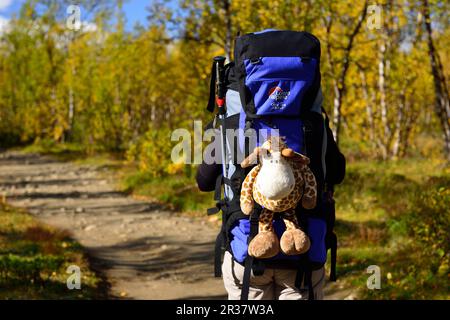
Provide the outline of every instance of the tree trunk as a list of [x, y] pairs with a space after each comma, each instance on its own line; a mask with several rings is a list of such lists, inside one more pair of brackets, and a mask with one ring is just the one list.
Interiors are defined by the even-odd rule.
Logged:
[[[74, 92], [72, 84], [71, 82], [69, 85], [69, 99], [68, 104], [69, 102], [68, 109], [68, 128], [67, 128], [65, 137], [69, 142], [72, 136], [74, 121], [75, 112], [74, 93]], [[72, 66], [71, 69], [71, 79], [75, 79], [76, 75], [76, 71], [74, 66]]]
[[[378, 88], [380, 96], [380, 100], [381, 117], [383, 128], [385, 138], [387, 142], [391, 133], [388, 121], [388, 113], [386, 99], [386, 62], [387, 64], [386, 57], [386, 41], [387, 40], [383, 39], [380, 46], [379, 56], [380, 56], [379, 60], [378, 69]], [[389, 149], [389, 145], [385, 148]]]
[[335, 92], [333, 114], [333, 134], [337, 144], [339, 144], [339, 138], [341, 126], [341, 112], [343, 96], [345, 95], [346, 91], [346, 78], [348, 70], [350, 63], [350, 55], [353, 48], [354, 41], [360, 30], [363, 22], [365, 19], [367, 12], [368, 1], [366, 0], [357, 23], [351, 34], [349, 35], [349, 39], [347, 45], [344, 50], [344, 54], [343, 63], [341, 70], [339, 74], [337, 83], [335, 83], [334, 88]]
[[230, 0], [223, 0], [223, 7], [225, 14], [225, 18], [224, 16], [225, 22], [226, 31], [225, 40], [225, 48], [226, 57], [228, 61], [231, 61], [232, 41], [232, 26], [231, 15]]
[[429, 58], [430, 56], [431, 71], [434, 83], [435, 99], [435, 111], [437, 116], [440, 121], [443, 130], [445, 154], [448, 160], [450, 161], [450, 115], [449, 94], [443, 69], [440, 59], [433, 42], [432, 35], [432, 27], [430, 17], [430, 10], [428, 0], [423, 0], [422, 3], [423, 4], [422, 8], [427, 36], [428, 48]]
[[394, 132], [395, 139], [392, 151], [392, 155], [390, 155], [394, 158], [397, 158], [399, 156], [403, 133], [403, 128], [402, 124], [404, 120], [404, 112], [406, 100], [405, 95], [405, 89], [404, 87], [401, 93], [400, 101], [397, 112], [397, 117], [396, 121], [395, 134]]
[[74, 95], [72, 85], [70, 85], [69, 88], [69, 99], [68, 118], [68, 127], [66, 133], [66, 139], [68, 142], [71, 138], [73, 126], [74, 114]]
[[375, 142], [374, 137], [375, 139], [374, 130], [374, 119], [373, 108], [372, 103], [370, 99], [367, 84], [366, 77], [364, 72], [365, 71], [360, 68], [359, 74], [361, 79], [362, 90], [364, 101], [366, 101], [366, 109], [367, 121], [369, 128], [369, 138], [372, 143], [374, 143]]
[[[412, 131], [413, 126], [414, 126], [417, 121], [419, 114], [419, 112], [411, 112], [414, 108], [414, 102], [412, 101], [406, 100], [405, 103], [405, 107], [404, 114], [405, 122], [404, 120], [405, 125], [404, 129], [402, 131], [399, 155], [401, 156], [405, 156], [408, 150], [409, 146], [409, 137]], [[407, 117], [405, 116], [408, 115]]]

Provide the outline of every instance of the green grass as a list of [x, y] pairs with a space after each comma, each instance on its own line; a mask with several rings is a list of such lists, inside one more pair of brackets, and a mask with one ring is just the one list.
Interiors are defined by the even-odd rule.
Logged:
[[19, 147], [18, 150], [27, 153], [37, 153], [45, 155], [50, 155], [61, 161], [71, 161], [81, 165], [90, 165], [103, 166], [112, 169], [118, 169], [121, 165], [123, 158], [122, 154], [102, 151], [90, 151], [84, 146], [74, 143], [56, 143], [51, 140], [41, 140], [29, 145], [25, 147]]
[[[350, 164], [344, 184], [336, 188], [337, 213], [336, 230], [339, 239], [338, 262], [338, 275], [342, 287], [355, 289], [358, 298], [367, 299], [450, 299], [450, 271], [449, 267], [450, 253], [450, 174], [449, 167], [439, 160], [411, 159], [391, 162], [358, 162]], [[370, 265], [379, 265], [381, 272], [381, 290], [368, 290], [366, 284], [368, 276], [365, 269]]]
[[[106, 298], [106, 292], [104, 282], [90, 267], [88, 260], [79, 244], [71, 239], [68, 233], [60, 231], [37, 222], [32, 216], [21, 210], [0, 203], [0, 299], [93, 299]], [[67, 278], [71, 275], [65, 272], [70, 265], [75, 265], [81, 268], [81, 289], [68, 290], [67, 285]]]
[[200, 192], [197, 187], [194, 178], [188, 177], [184, 175], [176, 175], [165, 177], [155, 178], [145, 173], [139, 172], [133, 167], [125, 167], [121, 172], [121, 189], [132, 194], [149, 198], [165, 204], [174, 209], [179, 210], [193, 214], [204, 214], [207, 208], [214, 206], [213, 194]]

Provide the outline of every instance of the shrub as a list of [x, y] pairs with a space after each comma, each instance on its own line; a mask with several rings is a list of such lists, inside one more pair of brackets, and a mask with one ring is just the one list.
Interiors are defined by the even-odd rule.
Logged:
[[439, 271], [449, 273], [450, 243], [450, 179], [444, 177], [440, 178], [432, 178], [424, 185], [431, 186], [423, 191], [412, 202], [412, 209], [410, 214], [408, 215], [407, 220], [411, 235], [424, 249], [423, 253], [428, 261], [431, 273], [435, 274]]
[[168, 128], [161, 128], [157, 130], [150, 128], [143, 137], [142, 137], [135, 143], [131, 145], [127, 152], [126, 157], [129, 162], [137, 162], [141, 172], [146, 173], [151, 177], [159, 177], [173, 172], [171, 157], [170, 158], [172, 146], [170, 138], [172, 134]]
[[45, 274], [49, 275], [53, 272], [59, 270], [63, 263], [63, 257], [44, 255], [39, 254], [32, 256], [23, 256], [12, 254], [6, 254], [4, 255], [0, 255], [0, 277], [4, 280], [12, 279], [16, 280], [27, 281], [31, 280], [36, 281], [40, 281], [45, 280], [41, 277]]

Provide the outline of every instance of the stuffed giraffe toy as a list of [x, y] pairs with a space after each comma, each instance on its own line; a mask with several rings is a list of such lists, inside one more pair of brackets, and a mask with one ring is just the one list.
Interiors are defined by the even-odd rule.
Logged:
[[[247, 175], [242, 185], [240, 199], [241, 210], [245, 215], [250, 215], [254, 207], [254, 201], [263, 207], [259, 220], [259, 231], [249, 244], [248, 254], [256, 258], [269, 258], [278, 254], [280, 250], [287, 255], [302, 254], [309, 250], [310, 241], [307, 235], [300, 229], [295, 212], [296, 205], [301, 201], [303, 208], [312, 209], [316, 206], [317, 190], [316, 179], [308, 166], [309, 158], [298, 153], [287, 147], [282, 137], [269, 137], [261, 147], [256, 147], [253, 152], [240, 165], [244, 168], [259, 162]], [[280, 213], [287, 228], [279, 241], [272, 224], [274, 213]]]

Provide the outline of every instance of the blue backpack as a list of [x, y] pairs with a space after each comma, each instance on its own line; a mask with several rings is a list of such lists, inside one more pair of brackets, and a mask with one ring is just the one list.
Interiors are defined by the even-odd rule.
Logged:
[[[208, 214], [214, 214], [222, 210], [222, 227], [216, 241], [215, 264], [215, 276], [221, 276], [221, 258], [224, 250], [229, 251], [235, 260], [245, 267], [241, 299], [245, 301], [248, 297], [249, 282], [251, 271], [256, 275], [262, 274], [265, 268], [291, 268], [297, 270], [296, 287], [303, 283], [308, 286], [310, 299], [314, 298], [311, 280], [312, 271], [322, 268], [326, 262], [328, 248], [331, 252], [331, 265], [330, 280], [336, 281], [336, 261], [337, 239], [333, 231], [335, 218], [334, 201], [332, 195], [334, 185], [341, 183], [345, 174], [345, 158], [339, 151], [331, 133], [328, 118], [322, 106], [320, 63], [320, 41], [308, 32], [266, 30], [261, 32], [247, 34], [236, 38], [235, 45], [234, 61], [218, 69], [217, 64], [213, 63], [210, 97], [207, 109], [214, 112], [215, 98], [219, 96], [218, 102], [226, 103], [221, 116], [217, 117], [215, 123], [220, 125], [223, 133], [215, 138], [224, 139], [225, 153], [222, 175], [217, 179], [215, 197], [217, 201], [216, 208], [208, 209]], [[317, 182], [318, 199], [315, 209], [307, 210], [300, 205], [295, 209], [300, 226], [310, 236], [311, 246], [307, 253], [296, 256], [288, 256], [281, 253], [271, 259], [254, 259], [247, 254], [248, 244], [258, 231], [258, 219], [262, 208], [257, 205], [250, 216], [244, 215], [240, 208], [240, 192], [242, 183], [251, 168], [241, 168], [240, 161], [250, 153], [256, 145], [262, 144], [273, 133], [285, 137], [286, 144], [295, 151], [310, 157], [310, 168], [314, 174]], [[274, 230], [280, 238], [286, 227], [281, 218], [274, 218]], [[237, 133], [232, 135], [228, 134], [231, 128]], [[217, 81], [221, 74], [223, 79]], [[217, 82], [223, 87], [218, 88]]]

